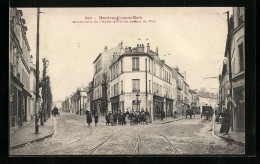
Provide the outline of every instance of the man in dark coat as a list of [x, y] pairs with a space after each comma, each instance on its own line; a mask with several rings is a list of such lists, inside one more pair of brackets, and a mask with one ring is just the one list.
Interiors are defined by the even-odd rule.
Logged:
[[113, 115], [114, 121], [114, 125], [118, 124], [117, 123], [117, 113], [114, 113]]
[[226, 109], [223, 115], [224, 119], [223, 118], [223, 122], [220, 129], [220, 133], [223, 133], [228, 134], [230, 127], [230, 120], [231, 116], [229, 111], [230, 110]]
[[126, 125], [126, 114], [125, 111], [122, 115], [122, 125]]
[[98, 121], [99, 117], [97, 112], [94, 113], [95, 126], [97, 126]]
[[161, 110], [161, 118], [162, 122], [164, 118], [164, 112], [165, 111]]
[[88, 125], [88, 126], [92, 126], [90, 125], [92, 122], [92, 117], [89, 111], [86, 111], [86, 117]]
[[109, 125], [110, 121], [110, 117], [108, 112], [105, 117], [106, 121], [106, 125]]
[[146, 108], [145, 117], [145, 121], [147, 125], [149, 120], [149, 115], [150, 115], [147, 109]]

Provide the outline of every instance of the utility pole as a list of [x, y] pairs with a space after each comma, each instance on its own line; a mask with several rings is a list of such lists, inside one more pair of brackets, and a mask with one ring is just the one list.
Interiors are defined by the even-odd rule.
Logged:
[[[229, 64], [229, 74], [230, 90], [230, 100], [231, 98], [230, 102], [231, 101], [233, 100], [232, 91], [232, 75], [231, 64], [231, 60], [230, 45], [230, 28], [229, 15], [229, 11], [227, 11], [227, 17], [228, 31], [227, 40], [228, 44], [226, 45], [228, 45], [227, 49]], [[231, 103], [229, 103], [230, 110], [231, 116], [231, 129], [233, 132], [233, 111]]]
[[40, 13], [40, 9], [38, 7], [37, 9], [37, 37], [36, 42], [37, 40], [36, 49], [36, 99], [35, 116], [35, 134], [38, 134], [39, 132], [38, 120], [37, 111], [40, 109], [38, 109], [40, 105], [39, 98], [39, 26], [40, 16], [39, 18]]
[[148, 106], [147, 102], [148, 96], [147, 89], [147, 57], [145, 60], [145, 68], [146, 70], [145, 70], [146, 84], [146, 109], [148, 112], [148, 108], [147, 104]]

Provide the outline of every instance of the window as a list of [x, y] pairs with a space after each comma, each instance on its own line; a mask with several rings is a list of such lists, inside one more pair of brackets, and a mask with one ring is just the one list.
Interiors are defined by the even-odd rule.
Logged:
[[243, 48], [243, 43], [242, 43], [238, 46], [239, 50], [239, 68], [240, 68], [239, 72], [245, 71], [244, 70], [244, 61]]
[[171, 75], [169, 75], [169, 83], [171, 83], [170, 78], [171, 80]]
[[156, 64], [154, 62], [154, 74], [156, 77]]
[[124, 101], [119, 102], [121, 103], [121, 112], [124, 112]]
[[123, 73], [123, 60], [121, 60], [121, 73]]
[[132, 58], [132, 71], [139, 71], [139, 58]]
[[151, 80], [149, 80], [149, 93], [151, 93]]
[[149, 62], [149, 73], [150, 71], [150, 59], [148, 60]]
[[123, 93], [123, 79], [121, 82], [121, 93]]
[[160, 78], [162, 78], [162, 70], [160, 66]]
[[238, 25], [240, 25], [244, 22], [243, 17], [243, 7], [237, 7], [237, 13], [238, 21]]
[[132, 79], [132, 92], [140, 92], [140, 79]]
[[111, 86], [111, 95], [113, 98], [114, 94], [114, 86]]

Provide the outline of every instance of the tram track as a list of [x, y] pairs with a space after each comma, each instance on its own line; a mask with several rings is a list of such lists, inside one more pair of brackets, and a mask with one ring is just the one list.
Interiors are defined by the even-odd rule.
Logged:
[[[88, 154], [91, 155], [98, 149], [103, 145], [110, 139], [115, 135], [123, 131], [121, 130], [123, 128], [119, 128], [121, 129], [117, 131], [116, 132], [112, 132], [112, 134], [99, 144], [93, 148], [88, 151]], [[107, 127], [107, 128], [112, 129], [112, 128]]]
[[159, 135], [161, 136], [168, 142], [170, 146], [174, 151], [176, 154], [180, 154], [180, 153], [174, 144], [164, 135]]
[[[87, 137], [86, 134], [82, 135], [77, 135], [70, 137], [73, 138], [78, 138], [78, 137], [80, 138], [67, 144], [61, 147], [60, 147], [53, 149], [50, 150], [42, 153], [39, 155], [48, 155], [52, 153], [56, 152], [60, 150], [62, 150], [66, 148], [70, 145], [78, 142], [82, 140], [87, 138], [93, 134], [93, 129], [91, 128], [89, 128], [89, 133], [88, 131]], [[62, 119], [58, 119], [65, 124], [63, 124], [67, 129], [69, 124], [65, 121]], [[83, 137], [81, 136], [85, 136], [86, 137]], [[56, 130], [55, 131], [56, 133]]]

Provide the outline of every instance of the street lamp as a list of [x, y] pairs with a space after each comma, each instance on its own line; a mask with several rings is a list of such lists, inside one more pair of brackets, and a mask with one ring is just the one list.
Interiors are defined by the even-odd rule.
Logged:
[[139, 94], [139, 93], [136, 94], [137, 104], [137, 111], [138, 109], [138, 99], [140, 95]]

